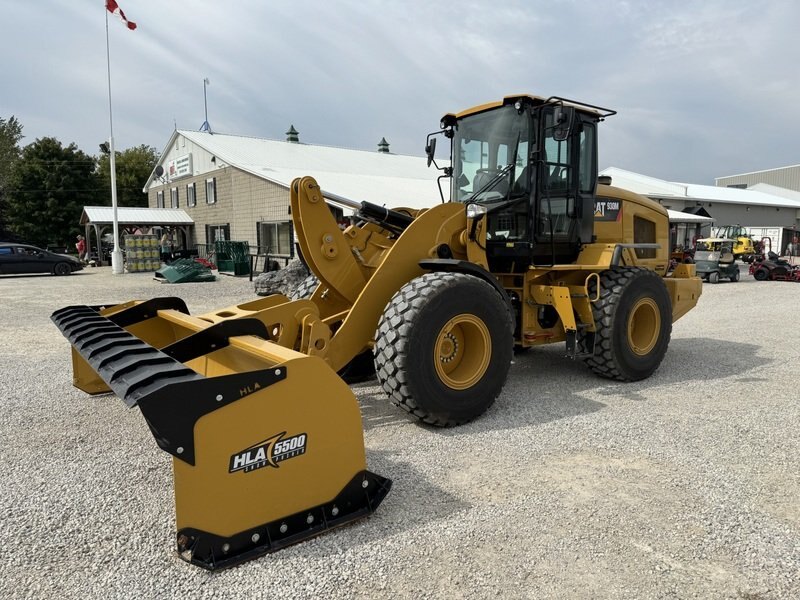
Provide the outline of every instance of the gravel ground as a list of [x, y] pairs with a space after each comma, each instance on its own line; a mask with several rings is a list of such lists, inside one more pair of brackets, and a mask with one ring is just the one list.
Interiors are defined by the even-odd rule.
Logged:
[[369, 468], [394, 480], [394, 488], [374, 516], [337, 531], [220, 573], [209, 573], [178, 560], [173, 548], [174, 522], [170, 457], [158, 449], [140, 414], [112, 396], [89, 397], [71, 386], [68, 344], [48, 318], [53, 310], [69, 304], [100, 303], [175, 294], [184, 298], [194, 314], [255, 298], [250, 281], [224, 277], [217, 282], [163, 286], [144, 273], [113, 277], [106, 267], [63, 278], [30, 276], [0, 277], [0, 325], [6, 350], [0, 355], [0, 509], [2, 522], [0, 597], [73, 598], [260, 597], [331, 598], [800, 598], [800, 412], [797, 401], [800, 328], [797, 283], [755, 282], [744, 271], [741, 283], [706, 284], [699, 306], [675, 325], [668, 355], [658, 372], [644, 383], [620, 384], [596, 378], [582, 365], [562, 358], [563, 346], [537, 349], [516, 357], [505, 391], [490, 411], [476, 422], [451, 430], [432, 430], [418, 425], [388, 403], [375, 382], [354, 387], [362, 411]]

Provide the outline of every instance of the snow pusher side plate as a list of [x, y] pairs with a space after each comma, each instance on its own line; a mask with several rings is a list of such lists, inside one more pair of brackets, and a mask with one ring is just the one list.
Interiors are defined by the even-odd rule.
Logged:
[[138, 405], [159, 446], [173, 457], [178, 552], [183, 559], [208, 569], [225, 568], [303, 540], [372, 513], [390, 490], [391, 481], [367, 471], [360, 410], [352, 391], [321, 358], [303, 354], [268, 341], [267, 325], [255, 318], [237, 318], [213, 323], [158, 350], [113, 321], [129, 326], [137, 321], [123, 316], [130, 306], [118, 311], [86, 306], [67, 307], [53, 314], [52, 319], [70, 342], [75, 355], [130, 407]]

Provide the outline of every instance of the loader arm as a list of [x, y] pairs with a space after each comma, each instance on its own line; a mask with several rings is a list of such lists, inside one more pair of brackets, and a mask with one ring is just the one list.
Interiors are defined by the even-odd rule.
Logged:
[[467, 251], [463, 235], [467, 227], [465, 206], [458, 203], [439, 204], [431, 209], [420, 211], [400, 233], [384, 230], [379, 225], [368, 223], [360, 227], [352, 226], [342, 232], [333, 217], [317, 183], [311, 176], [293, 181], [291, 188], [292, 212], [299, 244], [309, 267], [320, 280], [320, 288], [313, 298], [323, 316], [342, 321], [330, 341], [330, 346], [318, 351], [332, 368], [338, 371], [357, 355], [371, 346], [378, 320], [393, 294], [409, 281], [425, 272], [419, 264], [420, 260], [436, 258], [445, 246], [454, 258], [467, 259]]

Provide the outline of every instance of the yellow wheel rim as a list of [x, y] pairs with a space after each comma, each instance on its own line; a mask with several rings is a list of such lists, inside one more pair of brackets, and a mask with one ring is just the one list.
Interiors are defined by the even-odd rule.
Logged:
[[488, 329], [482, 320], [470, 314], [460, 314], [449, 320], [440, 331], [436, 339], [433, 357], [437, 375], [444, 384], [455, 390], [463, 390], [472, 387], [484, 376], [489, 365], [492, 349], [491, 337]]
[[652, 351], [658, 340], [661, 328], [661, 318], [659, 308], [656, 302], [650, 298], [641, 298], [634, 306], [629, 316], [627, 329], [629, 346], [633, 353], [640, 356], [645, 356]]

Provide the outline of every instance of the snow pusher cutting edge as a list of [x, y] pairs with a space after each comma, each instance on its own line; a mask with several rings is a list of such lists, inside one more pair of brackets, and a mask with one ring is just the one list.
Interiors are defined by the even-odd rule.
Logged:
[[[181, 301], [171, 297], [106, 307], [72, 306], [54, 312], [52, 319], [72, 345], [75, 385], [91, 393], [113, 391], [130, 407], [138, 405], [159, 447], [173, 456], [177, 550], [183, 559], [210, 570], [228, 567], [303, 540], [372, 513], [388, 493], [392, 481], [367, 471], [360, 411], [352, 391], [321, 358], [297, 352], [272, 342], [288, 332], [279, 319], [268, 325], [256, 318], [228, 318], [212, 324], [210, 316], [190, 317]], [[297, 318], [296, 312], [311, 314], [307, 301], [287, 303], [285, 297], [273, 296], [250, 304]]]

